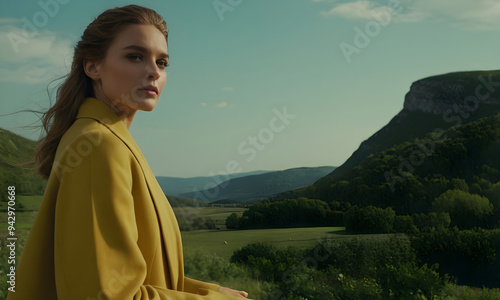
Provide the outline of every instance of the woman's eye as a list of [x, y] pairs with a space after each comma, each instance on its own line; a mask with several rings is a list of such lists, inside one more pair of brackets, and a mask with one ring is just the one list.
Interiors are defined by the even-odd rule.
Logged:
[[128, 55], [127, 58], [133, 61], [142, 61], [142, 57], [138, 55], [132, 54], [133, 55]]
[[168, 67], [169, 65], [167, 61], [160, 60], [162, 61], [158, 61], [157, 63], [159, 67], [164, 68]]

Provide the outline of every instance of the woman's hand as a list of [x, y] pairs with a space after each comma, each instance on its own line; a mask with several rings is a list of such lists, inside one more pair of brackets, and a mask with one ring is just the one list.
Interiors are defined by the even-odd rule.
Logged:
[[237, 296], [244, 298], [246, 298], [248, 297], [248, 293], [243, 291], [239, 291], [225, 287], [222, 287], [222, 286], [218, 289], [218, 293], [219, 292], [223, 294]]

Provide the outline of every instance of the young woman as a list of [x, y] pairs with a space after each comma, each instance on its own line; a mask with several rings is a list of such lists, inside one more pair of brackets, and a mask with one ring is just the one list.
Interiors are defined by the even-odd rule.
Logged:
[[157, 103], [166, 81], [165, 69], [169, 60], [167, 44], [168, 33], [165, 21], [155, 11], [135, 5], [106, 10], [89, 25], [76, 46], [71, 71], [58, 90], [56, 104], [45, 113], [43, 122], [46, 135], [40, 144], [36, 154], [39, 174], [48, 179], [45, 195], [17, 267], [15, 292], [9, 292], [7, 299], [79, 300], [104, 299], [239, 299], [248, 297], [246, 293], [184, 277], [182, 244], [179, 229], [172, 210], [144, 157], [128, 131], [137, 110], [151, 111]]

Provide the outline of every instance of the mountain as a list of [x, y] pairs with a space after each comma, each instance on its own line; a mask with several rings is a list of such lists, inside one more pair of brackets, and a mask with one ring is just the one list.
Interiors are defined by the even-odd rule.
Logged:
[[[342, 178], [345, 172], [353, 168], [369, 155], [405, 142], [412, 142], [417, 138], [421, 138], [434, 130], [446, 129], [477, 120], [483, 117], [492, 115], [500, 111], [500, 70], [487, 71], [458, 72], [424, 78], [413, 83], [405, 97], [403, 109], [385, 126], [361, 144], [348, 160], [326, 178], [320, 180], [333, 181]], [[489, 96], [485, 98], [481, 94], [486, 94]]]
[[195, 193], [192, 192], [181, 195], [183, 197], [212, 202], [225, 203], [246, 202], [250, 202], [288, 190], [311, 184], [320, 178], [333, 171], [336, 167], [325, 166], [323, 167], [306, 167], [289, 169], [281, 171], [268, 172], [263, 174], [251, 175], [232, 179], [222, 182], [218, 186]]
[[207, 189], [205, 188], [213, 187], [224, 181], [241, 177], [252, 175], [258, 175], [273, 171], [267, 171], [259, 170], [248, 172], [236, 173], [225, 175], [219, 175], [208, 177], [194, 177], [186, 178], [176, 177], [158, 176], [156, 177], [164, 193], [174, 196], [179, 196], [194, 192], [195, 191], [201, 191]]
[[[34, 170], [26, 165], [33, 161], [33, 154], [36, 143], [4, 129], [0, 129], [0, 182], [2, 187], [11, 186], [15, 186], [17, 194], [35, 194], [42, 195], [45, 187], [45, 181], [38, 176], [36, 174]], [[5, 200], [3, 193], [1, 199]]]
[[405, 97], [403, 109], [385, 126], [365, 141], [360, 146], [345, 163], [331, 173], [309, 186], [276, 195], [274, 199], [290, 198], [302, 196], [330, 201], [345, 201], [354, 204], [393, 206], [404, 212], [413, 211], [426, 211], [434, 197], [447, 188], [455, 188], [459, 181], [465, 183], [464, 188], [479, 194], [485, 194], [500, 178], [498, 130], [500, 107], [500, 70], [488, 71], [460, 72], [430, 77], [414, 82]]

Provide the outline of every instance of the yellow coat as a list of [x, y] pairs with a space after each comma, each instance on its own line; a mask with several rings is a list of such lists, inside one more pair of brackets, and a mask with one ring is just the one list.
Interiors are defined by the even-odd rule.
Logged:
[[7, 300], [62, 299], [66, 300], [135, 299], [238, 299], [215, 292], [220, 286], [190, 279], [184, 276], [182, 244], [179, 228], [172, 209], [144, 157], [122, 120], [104, 103], [94, 98], [87, 98], [80, 109], [76, 120], [60, 141], [43, 200], [16, 269], [16, 282], [15, 293], [9, 292]]

